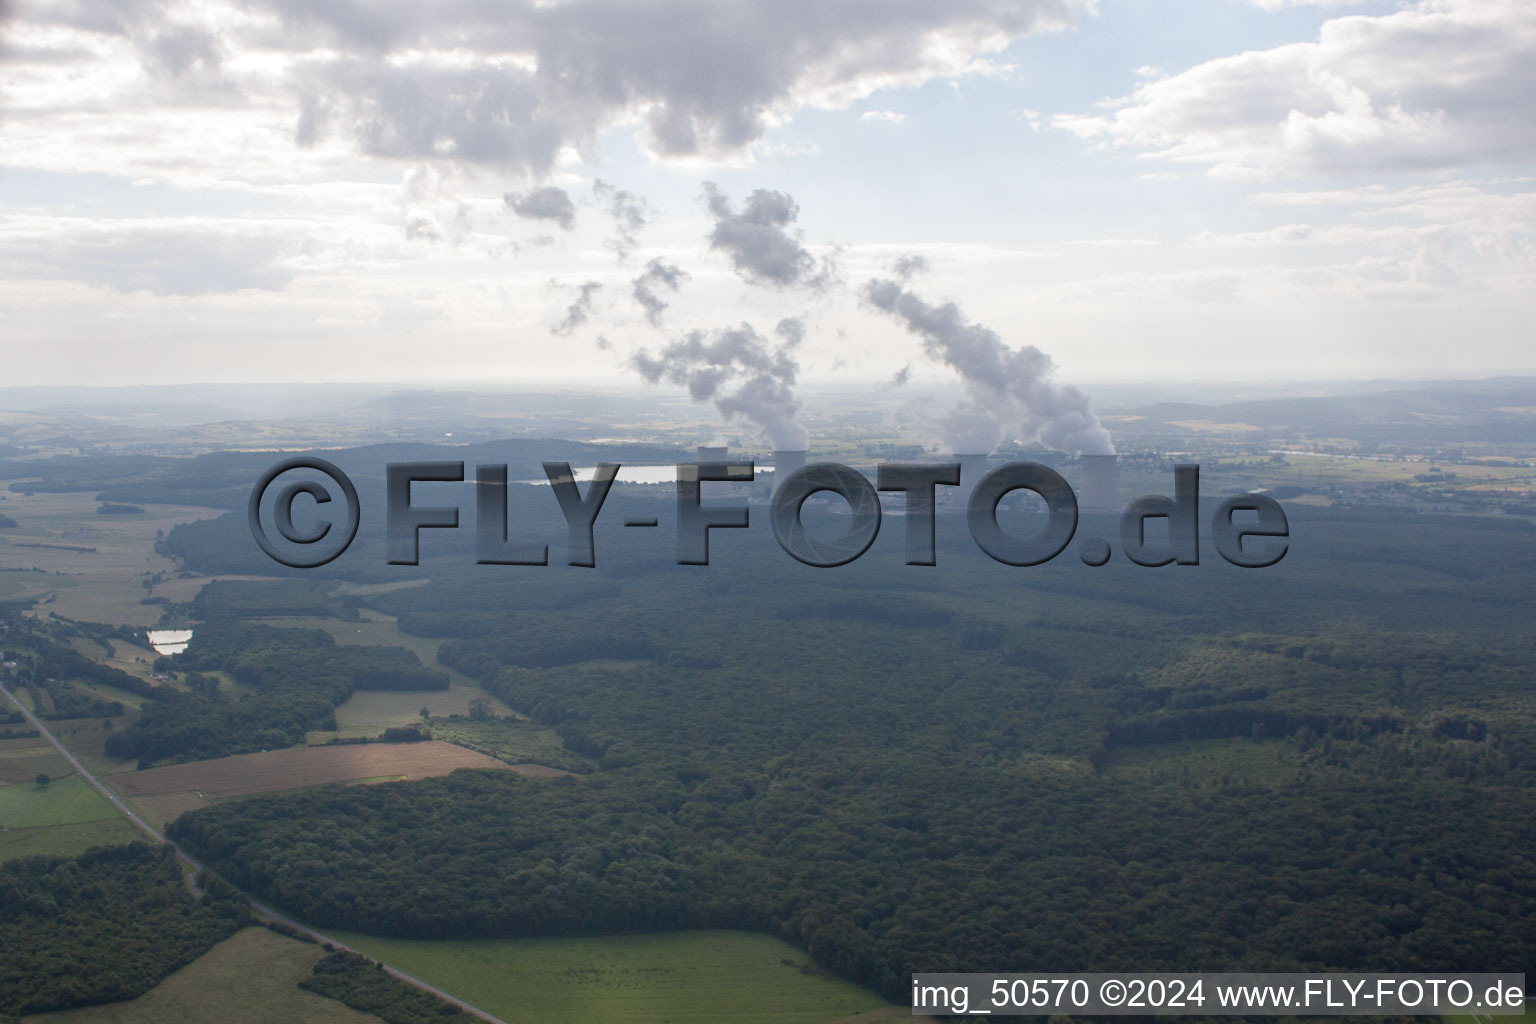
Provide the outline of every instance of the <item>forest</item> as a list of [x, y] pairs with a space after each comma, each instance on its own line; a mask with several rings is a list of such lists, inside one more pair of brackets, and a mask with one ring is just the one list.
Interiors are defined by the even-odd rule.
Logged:
[[246, 899], [218, 879], [209, 879], [200, 898], [188, 892], [172, 847], [137, 843], [93, 849], [75, 858], [36, 856], [0, 863], [0, 1017], [134, 998], [250, 922]]
[[595, 570], [508, 570], [439, 559], [428, 584], [368, 598], [413, 633], [443, 637], [440, 657], [598, 762], [583, 779], [539, 780], [461, 772], [444, 779], [266, 797], [199, 810], [174, 822], [171, 833], [238, 884], [317, 924], [406, 937], [568, 935], [699, 927], [762, 929], [802, 946], [822, 965], [901, 1000], [911, 970], [991, 970], [1023, 960], [1053, 969], [1523, 969], [1536, 951], [1536, 721], [1525, 591], [1536, 553], [1526, 524], [1373, 510], [1309, 511], [1293, 517], [1294, 552], [1280, 566], [1252, 574], [1220, 564], [1158, 569], [1060, 564], [1020, 571], [988, 562], [940, 517], [941, 569], [903, 566], [899, 534], [844, 570], [798, 567], [761, 534], [716, 539], [722, 557], [708, 568], [671, 565], [667, 540], [621, 549]]

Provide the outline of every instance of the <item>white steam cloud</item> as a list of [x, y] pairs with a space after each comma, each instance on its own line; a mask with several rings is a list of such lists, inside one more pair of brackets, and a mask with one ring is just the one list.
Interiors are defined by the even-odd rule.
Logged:
[[1109, 435], [1091, 410], [1088, 397], [1073, 387], [1056, 384], [1052, 378], [1055, 367], [1050, 355], [1033, 346], [1010, 348], [990, 327], [967, 321], [956, 303], [931, 304], [906, 288], [906, 279], [872, 279], [862, 289], [862, 297], [874, 307], [895, 317], [923, 340], [926, 354], [957, 372], [965, 385], [967, 399], [942, 420], [946, 443], [954, 453], [990, 453], [1008, 436], [1040, 441], [1055, 449], [1105, 455], [1115, 451]]
[[597, 281], [587, 281], [580, 286], [577, 297], [568, 307], [564, 319], [552, 329], [555, 334], [568, 334], [587, 322], [591, 315], [596, 294], [602, 289], [603, 285]]
[[689, 275], [675, 264], [670, 264], [660, 258], [650, 260], [643, 272], [632, 281], [634, 299], [645, 311], [646, 318], [654, 326], [660, 326], [665, 311], [669, 304], [657, 292], [663, 288], [675, 294]]
[[566, 231], [574, 229], [576, 213], [574, 203], [564, 190], [556, 186], [545, 186], [523, 193], [508, 193], [504, 195], [504, 202], [517, 216], [528, 219], [553, 221]]
[[708, 208], [716, 223], [709, 239], [711, 248], [726, 254], [739, 276], [751, 283], [776, 287], [804, 286], [816, 290], [824, 290], [836, 277], [827, 261], [820, 265], [802, 245], [800, 232], [790, 230], [798, 217], [799, 209], [793, 198], [784, 192], [759, 189], [750, 194], [741, 212], [736, 212], [729, 198], [709, 181], [703, 187]]
[[793, 354], [805, 334], [804, 324], [798, 319], [785, 318], [775, 328], [776, 341], [761, 335], [749, 324], [712, 331], [692, 331], [654, 356], [643, 349], [631, 358], [631, 365], [649, 384], [668, 383], [685, 387], [695, 402], [712, 401], [724, 418], [745, 420], [757, 427], [777, 450], [804, 450], [809, 436], [796, 420], [800, 405], [793, 392], [799, 368]]

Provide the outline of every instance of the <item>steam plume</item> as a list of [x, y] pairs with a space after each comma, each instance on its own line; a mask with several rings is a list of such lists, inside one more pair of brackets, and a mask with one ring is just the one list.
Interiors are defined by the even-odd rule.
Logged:
[[647, 320], [654, 326], [659, 326], [664, 312], [669, 304], [657, 294], [658, 290], [664, 288], [676, 293], [689, 275], [675, 264], [670, 264], [658, 257], [650, 261], [643, 272], [633, 280], [633, 296], [636, 302], [644, 308]]
[[991, 452], [1007, 435], [1016, 434], [1061, 450], [1103, 455], [1114, 451], [1110, 437], [1091, 410], [1088, 397], [1073, 387], [1060, 385], [1051, 380], [1056, 366], [1050, 356], [1034, 346], [1010, 348], [990, 327], [967, 321], [953, 301], [934, 306], [906, 288], [906, 280], [873, 279], [862, 289], [862, 297], [877, 308], [896, 317], [923, 340], [926, 354], [955, 370], [964, 382], [967, 398], [942, 421], [949, 450], [960, 452]]
[[798, 319], [786, 318], [775, 327], [776, 342], [757, 333], [750, 324], [711, 331], [692, 331], [653, 357], [644, 349], [631, 358], [631, 365], [650, 384], [665, 382], [686, 387], [694, 402], [712, 401], [723, 417], [745, 419], [760, 429], [775, 449], [802, 450], [807, 447], [808, 433], [795, 421], [800, 405], [793, 392], [799, 368], [793, 354], [804, 335], [804, 325]]
[[591, 314], [595, 295], [603, 287], [599, 281], [587, 281], [581, 285], [576, 299], [569, 305], [565, 318], [552, 329], [559, 334], [568, 334], [588, 321]]
[[799, 208], [792, 197], [782, 192], [759, 189], [750, 194], [741, 212], [736, 212], [729, 198], [710, 182], [705, 182], [704, 193], [709, 211], [715, 219], [715, 226], [709, 238], [711, 248], [726, 253], [739, 276], [751, 283], [780, 287], [805, 286], [820, 291], [833, 281], [835, 274], [825, 261], [818, 270], [817, 262], [802, 245], [799, 232], [789, 230], [798, 217]]

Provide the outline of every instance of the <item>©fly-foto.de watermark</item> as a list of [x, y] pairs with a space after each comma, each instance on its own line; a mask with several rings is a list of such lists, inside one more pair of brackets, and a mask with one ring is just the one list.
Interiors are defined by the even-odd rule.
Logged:
[[[826, 462], [804, 466], [776, 484], [768, 510], [773, 534], [785, 552], [806, 565], [829, 568], [852, 563], [871, 548], [883, 524], [879, 492], [903, 492], [906, 565], [935, 566], [937, 488], [961, 486], [960, 463], [881, 463], [874, 482], [848, 466]], [[271, 467], [254, 485], [247, 508], [251, 534], [266, 555], [293, 568], [312, 568], [327, 564], [345, 551], [356, 536], [363, 515], [357, 491], [347, 474], [326, 460], [305, 456], [285, 460]], [[1038, 566], [1061, 555], [1078, 535], [1081, 518], [1075, 492], [1057, 471], [1036, 462], [1014, 462], [984, 473], [965, 499], [965, 518], [971, 538], [991, 559], [1013, 566]], [[1119, 516], [1117, 541], [1126, 558], [1139, 566], [1199, 565], [1199, 466], [1181, 463], [1173, 471], [1173, 496], [1151, 494], [1134, 500]], [[413, 483], [466, 483], [463, 461], [389, 463], [386, 468], [385, 533], [389, 565], [418, 565], [421, 530], [458, 530], [460, 506], [413, 504]], [[703, 503], [700, 486], [706, 482], [750, 482], [756, 477], [753, 461], [679, 463], [676, 486], [677, 563], [708, 566], [710, 530], [749, 528], [751, 508], [746, 504]], [[1277, 564], [1289, 550], [1289, 523], [1278, 501], [1261, 494], [1241, 494], [1220, 501], [1210, 519], [1211, 539], [1220, 558], [1237, 567], [1260, 568]], [[514, 536], [509, 520], [506, 464], [476, 465], [474, 481], [476, 560], [480, 565], [549, 565], [548, 542]], [[583, 495], [568, 462], [545, 462], [543, 468], [568, 528], [568, 565], [595, 567], [594, 526], [622, 466], [600, 463]], [[1044, 502], [1043, 525], [1026, 537], [1009, 533], [999, 524], [998, 503], [1015, 491], [1030, 491]], [[818, 494], [834, 495], [846, 505], [846, 529], [831, 537], [815, 535], [802, 521], [805, 502]], [[1080, 537], [1076, 550], [1083, 564], [1100, 567], [1113, 556], [1110, 540], [1094, 535]], [[1153, 540], [1146, 526], [1155, 519], [1166, 520], [1166, 535]], [[659, 520], [650, 517], [625, 519], [625, 527], [657, 527]]]

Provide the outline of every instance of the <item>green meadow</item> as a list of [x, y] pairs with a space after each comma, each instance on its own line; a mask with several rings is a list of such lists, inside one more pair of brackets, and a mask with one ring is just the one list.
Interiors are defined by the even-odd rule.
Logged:
[[31, 781], [0, 785], [0, 862], [34, 854], [75, 855], [93, 846], [134, 841], [143, 836], [108, 801], [78, 776], [55, 779], [42, 788]]
[[882, 1008], [889, 1005], [874, 992], [816, 970], [805, 953], [770, 936], [738, 931], [695, 931], [593, 938], [438, 941], [394, 939], [331, 931], [334, 938], [508, 1020], [538, 1021], [542, 1024], [658, 1024], [694, 1021], [739, 1024], [818, 1024]]

